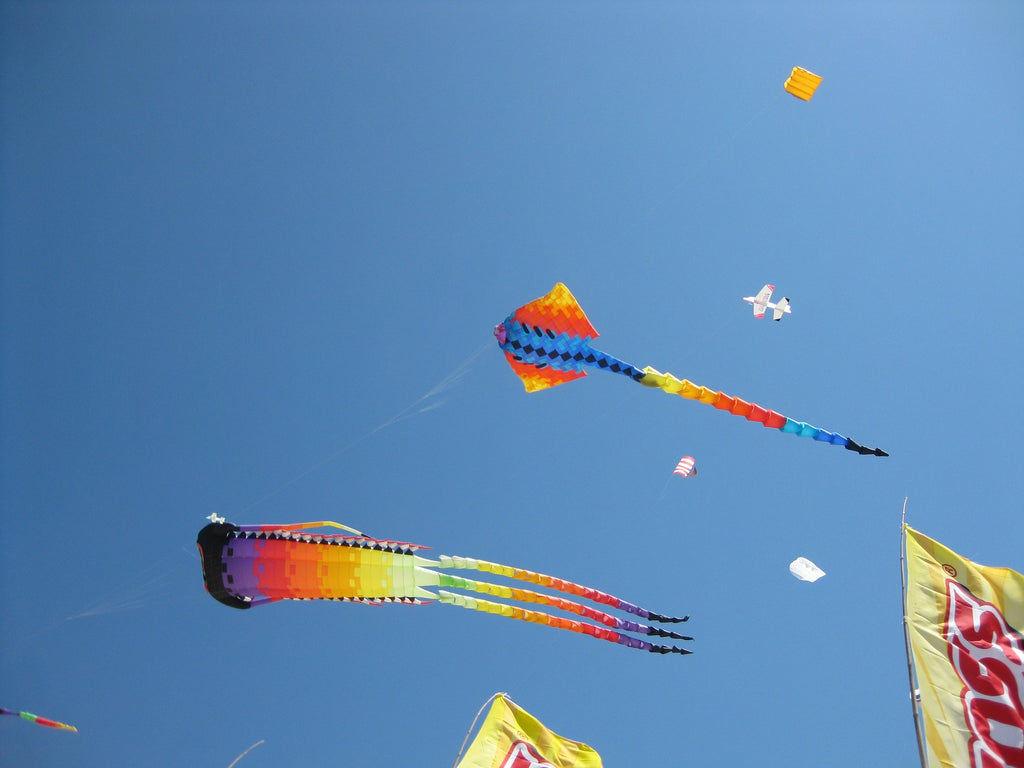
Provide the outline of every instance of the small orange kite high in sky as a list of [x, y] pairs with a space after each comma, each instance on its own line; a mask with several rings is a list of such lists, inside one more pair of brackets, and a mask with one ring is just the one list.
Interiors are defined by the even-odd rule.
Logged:
[[817, 88], [824, 78], [800, 67], [794, 67], [789, 77], [784, 84], [785, 90], [794, 96], [803, 100], [808, 101], [812, 98]]

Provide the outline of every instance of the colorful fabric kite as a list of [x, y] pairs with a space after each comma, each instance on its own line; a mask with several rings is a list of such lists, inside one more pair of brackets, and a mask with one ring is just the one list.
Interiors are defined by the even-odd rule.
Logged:
[[915, 705], [915, 720], [924, 719], [917, 741], [927, 768], [986, 768], [1000, 766], [1024, 766], [1024, 576], [1008, 568], [980, 566], [905, 525], [907, 584], [905, 600], [905, 624], [920, 696]]
[[73, 731], [77, 732], [78, 729], [74, 726], [63, 723], [38, 716], [28, 712], [20, 711], [14, 711], [0, 707], [0, 715], [6, 715], [17, 716], [42, 726]]
[[503, 694], [495, 694], [489, 712], [464, 757], [457, 762], [456, 768], [602, 768], [601, 756], [588, 745], [567, 739], [546, 728], [540, 721], [510, 700]]
[[592, 347], [590, 342], [599, 336], [566, 286], [559, 282], [548, 294], [516, 310], [494, 329], [494, 334], [510, 365], [524, 383], [528, 393], [584, 377], [586, 366], [624, 375], [646, 386], [660, 388], [666, 392], [702, 402], [781, 431], [844, 447], [862, 455], [889, 456], [884, 450], [865, 447], [846, 437], [790, 418], [760, 406], [658, 371], [648, 366], [641, 370]]
[[692, 475], [696, 476], [697, 472], [695, 468], [695, 460], [690, 456], [685, 456], [680, 459], [672, 473], [684, 477]]
[[794, 96], [803, 100], [808, 101], [813, 97], [815, 91], [822, 81], [822, 77], [800, 67], [794, 67], [789, 77], [784, 84], [785, 90]]
[[[433, 601], [572, 631], [649, 652], [688, 654], [688, 650], [672, 645], [657, 645], [625, 633], [692, 641], [692, 637], [613, 616], [600, 610], [558, 596], [441, 573], [438, 569], [474, 570], [531, 583], [590, 600], [652, 622], [675, 623], [689, 620], [657, 614], [608, 594], [547, 575], [470, 558], [442, 556], [432, 561], [415, 553], [423, 547], [414, 544], [369, 538], [336, 523], [324, 522], [283, 525], [259, 525], [237, 526], [227, 522], [207, 524], [198, 535], [205, 585], [210, 595], [227, 606], [243, 609], [284, 599], [319, 599], [376, 604], [393, 603], [416, 604]], [[450, 591], [456, 589], [555, 608], [598, 622], [601, 626]], [[343, 528], [355, 535], [296, 533], [303, 530], [325, 526]]]

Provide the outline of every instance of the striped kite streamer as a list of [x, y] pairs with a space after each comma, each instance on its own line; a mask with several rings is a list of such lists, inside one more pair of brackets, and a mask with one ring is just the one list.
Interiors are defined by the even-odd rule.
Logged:
[[0, 706], [0, 715], [5, 715], [16, 716], [42, 726], [53, 728], [62, 729], [77, 732], [77, 727], [57, 721], [35, 715], [29, 712], [9, 710]]

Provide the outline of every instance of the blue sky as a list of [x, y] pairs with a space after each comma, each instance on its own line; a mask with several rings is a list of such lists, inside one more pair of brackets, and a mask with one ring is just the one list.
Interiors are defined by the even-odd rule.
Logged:
[[[1011, 2], [700, 2], [5, 3], [0, 10], [0, 536], [0, 704], [78, 725], [78, 735], [1, 721], [4, 756], [17, 766], [223, 766], [260, 738], [241, 766], [451, 765], [476, 710], [499, 689], [554, 729], [597, 748], [606, 764], [913, 765], [917, 759], [906, 681], [899, 584], [899, 517], [906, 496], [910, 524], [978, 562], [1023, 569], [1020, 471], [1024, 173], [1024, 5]], [[204, 594], [194, 536], [213, 512], [239, 524], [334, 519], [375, 535], [546, 572], [605, 590], [663, 613], [691, 613], [692, 657], [663, 657], [437, 604], [415, 608], [296, 603], [232, 612]], [[892, 453], [879, 460], [777, 432], [602, 374], [527, 396], [490, 337], [493, 325], [561, 280], [577, 295], [608, 352], [753, 401]], [[785, 322], [755, 321], [741, 299], [769, 281], [793, 303]], [[811, 103], [790, 98], [781, 84], [796, 64], [825, 77]], [[793, 580], [786, 566], [803, 555], [828, 572], [814, 585]], [[696, 456], [700, 475], [683, 482], [670, 473], [681, 454]]]

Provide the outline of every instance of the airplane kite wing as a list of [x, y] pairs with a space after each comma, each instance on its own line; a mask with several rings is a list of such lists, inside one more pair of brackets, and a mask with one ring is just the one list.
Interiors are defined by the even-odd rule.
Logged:
[[[447, 570], [474, 570], [545, 587], [551, 590], [583, 598], [649, 622], [678, 623], [689, 619], [661, 615], [603, 592], [550, 576], [476, 559], [441, 555], [435, 561], [417, 554], [424, 546], [347, 534], [299, 533], [304, 530], [328, 525], [352, 531], [336, 523], [319, 522], [282, 525], [238, 525], [214, 521], [197, 534], [205, 586], [210, 596], [230, 607], [244, 609], [284, 599], [359, 602], [379, 605], [387, 603], [420, 604], [433, 601], [563, 629], [649, 652], [687, 654], [692, 652], [674, 645], [659, 645], [633, 635], [688, 640], [693, 638], [607, 613], [600, 609], [556, 595], [477, 580], [443, 572]], [[463, 593], [467, 592], [549, 607], [590, 619], [584, 622]]]
[[783, 298], [773, 307], [773, 320], [780, 321], [783, 315], [783, 314], [791, 312], [789, 305], [789, 298]]
[[766, 284], [755, 296], [742, 298], [744, 301], [753, 304], [753, 316], [759, 319], [763, 318], [767, 309], [773, 310], [773, 319], [777, 321], [782, 319], [783, 314], [791, 314], [790, 303], [788, 297], [780, 300], [777, 304], [770, 301], [771, 296], [774, 290], [774, 285]]
[[495, 338], [513, 369], [521, 378], [528, 393], [586, 376], [585, 367], [601, 369], [624, 375], [641, 384], [705, 403], [781, 431], [844, 447], [862, 455], [889, 456], [884, 450], [864, 446], [845, 436], [798, 421], [758, 405], [656, 370], [649, 366], [641, 369], [594, 348], [590, 343], [599, 336], [565, 284], [558, 283], [547, 295], [515, 311], [493, 329]]
[[753, 304], [753, 315], [757, 318], [763, 318], [765, 311], [769, 305], [770, 299], [774, 289], [774, 285], [767, 284], [753, 297], [744, 297], [744, 301]]

